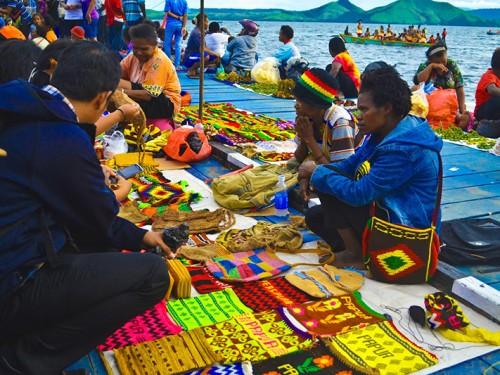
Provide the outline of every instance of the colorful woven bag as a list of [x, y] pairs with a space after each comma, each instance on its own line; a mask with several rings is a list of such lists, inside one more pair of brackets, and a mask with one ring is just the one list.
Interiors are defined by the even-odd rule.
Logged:
[[425, 283], [432, 277], [436, 270], [440, 248], [440, 240], [435, 229], [438, 221], [442, 190], [442, 162], [441, 157], [438, 153], [439, 167], [437, 193], [431, 227], [423, 229], [419, 229], [391, 223], [375, 216], [376, 208], [375, 201], [371, 207], [370, 218], [363, 234], [362, 245], [364, 263], [371, 272], [374, 279], [384, 282], [402, 284], [412, 284]]

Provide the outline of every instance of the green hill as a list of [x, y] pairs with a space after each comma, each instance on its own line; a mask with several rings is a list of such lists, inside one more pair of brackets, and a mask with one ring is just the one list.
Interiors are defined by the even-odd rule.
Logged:
[[482, 9], [468, 10], [467, 12], [474, 15], [487, 20], [500, 20], [500, 8], [496, 8], [491, 9]]
[[476, 26], [484, 26], [488, 23], [480, 18], [448, 3], [429, 0], [399, 0], [386, 6], [375, 8], [365, 13], [365, 22], [380, 23], [384, 24], [395, 22], [405, 24], [428, 24], [451, 25]]
[[[354, 5], [348, 0], [340, 0], [328, 3], [320, 7], [304, 11], [291, 11], [279, 9], [241, 9], [219, 8], [209, 8], [205, 10], [212, 20], [239, 20], [247, 18], [259, 21], [302, 22], [329, 22], [352, 23], [360, 19], [365, 23], [378, 23], [385, 24], [390, 23], [413, 24], [455, 25], [466, 26], [490, 26], [500, 25], [500, 21], [490, 22], [474, 14], [455, 7], [451, 4], [429, 0], [399, 0], [385, 6], [366, 11]], [[163, 12], [148, 10], [148, 16], [152, 19], [163, 19]], [[198, 9], [190, 9], [190, 18], [198, 13]]]

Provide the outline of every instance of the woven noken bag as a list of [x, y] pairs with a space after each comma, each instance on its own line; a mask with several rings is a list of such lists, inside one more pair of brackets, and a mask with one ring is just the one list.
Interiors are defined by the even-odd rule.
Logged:
[[297, 183], [297, 174], [292, 171], [285, 166], [271, 164], [268, 164], [253, 168], [237, 174], [221, 177], [214, 180], [211, 187], [213, 192], [214, 198], [219, 205], [228, 209], [235, 210], [264, 207], [271, 203], [274, 197], [279, 175], [284, 175], [287, 188], [290, 189]]
[[175, 227], [185, 222], [189, 227], [189, 234], [222, 232], [234, 225], [235, 221], [234, 215], [229, 211], [223, 208], [220, 208], [214, 211], [204, 210], [189, 212], [184, 212], [171, 210], [167, 210], [164, 214], [153, 218], [153, 231], [161, 231], [166, 228]]

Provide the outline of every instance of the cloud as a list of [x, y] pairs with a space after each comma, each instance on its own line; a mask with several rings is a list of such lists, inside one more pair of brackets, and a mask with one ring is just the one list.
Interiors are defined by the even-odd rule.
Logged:
[[[205, 8], [239, 8], [244, 9], [267, 8], [279, 8], [291, 10], [306, 10], [320, 6], [328, 2], [328, 0], [310, 0], [306, 2], [298, 2], [295, 0], [254, 0], [250, 1], [246, 0], [233, 0], [229, 2], [226, 0], [205, 0]], [[466, 8], [498, 8], [499, 4], [498, 0], [452, 0], [447, 2], [449, 2], [456, 6]], [[370, 9], [379, 6], [385, 5], [393, 1], [385, 0], [352, 0], [353, 3], [364, 9]], [[147, 8], [150, 9], [163, 10], [165, 0], [146, 0]], [[188, 3], [191, 8], [199, 8], [199, 0], [188, 0]], [[436, 0], [439, 1], [447, 1], [445, 0]]]

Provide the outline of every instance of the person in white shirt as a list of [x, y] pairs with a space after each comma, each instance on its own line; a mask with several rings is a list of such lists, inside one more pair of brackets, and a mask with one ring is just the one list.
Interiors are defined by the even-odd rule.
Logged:
[[208, 29], [208, 33], [205, 39], [206, 47], [217, 54], [220, 58], [224, 55], [226, 51], [226, 46], [227, 46], [230, 35], [227, 29], [221, 28], [219, 22], [210, 22]]
[[78, 26], [83, 27], [83, 17], [82, 4], [81, 0], [66, 0], [64, 7], [65, 11], [64, 16], [64, 37], [70, 37], [71, 33], [70, 31], [73, 27]]
[[294, 31], [291, 27], [287, 25], [283, 25], [280, 30], [279, 37], [279, 41], [284, 44], [274, 52], [273, 55], [280, 63], [281, 65], [285, 65], [290, 59], [295, 58], [301, 58], [300, 52], [296, 45], [293, 43]]

